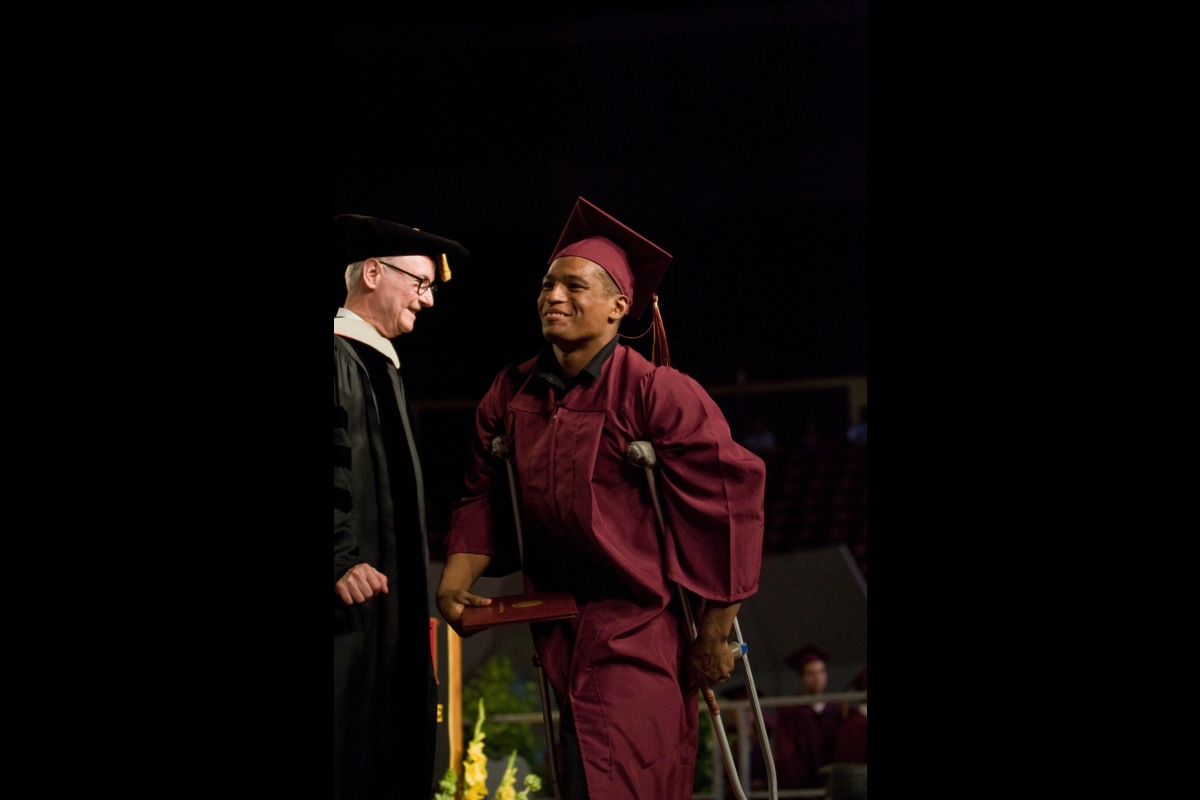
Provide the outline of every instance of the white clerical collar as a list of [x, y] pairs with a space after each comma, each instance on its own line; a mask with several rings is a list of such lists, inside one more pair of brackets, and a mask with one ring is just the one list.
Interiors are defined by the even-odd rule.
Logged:
[[360, 342], [369, 346], [388, 357], [398, 370], [400, 366], [400, 362], [392, 342], [381, 335], [374, 327], [352, 311], [344, 308], [339, 308], [334, 319], [334, 333]]

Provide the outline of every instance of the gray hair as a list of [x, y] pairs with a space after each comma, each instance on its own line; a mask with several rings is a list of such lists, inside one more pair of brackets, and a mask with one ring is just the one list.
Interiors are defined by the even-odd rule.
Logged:
[[362, 271], [365, 261], [358, 261], [347, 266], [345, 273], [345, 282], [347, 287], [347, 291], [352, 291], [361, 280]]

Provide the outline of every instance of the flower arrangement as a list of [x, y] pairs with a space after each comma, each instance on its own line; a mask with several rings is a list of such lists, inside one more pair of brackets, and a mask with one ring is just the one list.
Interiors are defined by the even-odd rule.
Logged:
[[[479, 710], [472, 739], [468, 746], [467, 754], [463, 765], [462, 800], [486, 800], [487, 759], [483, 748], [486, 735], [481, 728], [486, 717], [483, 697], [479, 701]], [[524, 778], [524, 788], [520, 793], [515, 790], [516, 757], [517, 751], [513, 750], [500, 783], [492, 800], [529, 800], [529, 793], [541, 791], [542, 783], [539, 777], [533, 773]], [[451, 765], [439, 783], [439, 791], [432, 800], [455, 800], [459, 790], [456, 770]]]
[[539, 792], [543, 785], [538, 775], [532, 774], [525, 775], [524, 788], [521, 792], [515, 792], [515, 776], [516, 770], [515, 761], [517, 753], [514, 749], [511, 755], [504, 774], [494, 796], [494, 800], [529, 800], [529, 792]]
[[479, 709], [472, 740], [468, 746], [467, 756], [464, 762], [464, 785], [463, 800], [484, 800], [487, 792], [486, 782], [487, 774], [487, 759], [483, 749], [483, 743], [485, 736], [482, 730], [482, 726], [485, 719], [485, 710], [484, 703], [481, 697], [479, 704]]
[[[537, 712], [541, 710], [539, 685], [529, 676], [522, 675], [511, 657], [496, 652], [477, 666], [472, 677], [463, 685], [462, 700], [464, 709], [475, 709], [479, 699], [483, 698], [490, 715]], [[547, 751], [542, 725], [489, 722], [485, 750], [490, 760], [506, 759], [514, 749], [529, 762], [529, 771], [542, 775], [548, 770]]]

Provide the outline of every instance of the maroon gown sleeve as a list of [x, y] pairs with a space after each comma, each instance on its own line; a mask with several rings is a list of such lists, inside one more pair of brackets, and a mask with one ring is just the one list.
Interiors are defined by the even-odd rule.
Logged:
[[646, 432], [658, 455], [658, 475], [668, 529], [665, 557], [668, 577], [703, 598], [726, 602], [738, 602], [756, 593], [761, 565], [765, 468], [763, 461], [734, 441], [727, 423], [718, 406], [694, 380], [671, 368], [657, 368], [641, 380], [641, 390], [630, 399], [642, 407], [629, 409], [645, 422]]
[[491, 455], [491, 441], [495, 435], [505, 433], [504, 416], [512, 392], [513, 368], [508, 368], [499, 374], [477, 409], [465, 478], [464, 495], [451, 517], [450, 531], [447, 538], [447, 556], [457, 553], [489, 555], [493, 560], [484, 574], [488, 576], [503, 576], [520, 569], [519, 557], [508, 490], [506, 470], [502, 461]]

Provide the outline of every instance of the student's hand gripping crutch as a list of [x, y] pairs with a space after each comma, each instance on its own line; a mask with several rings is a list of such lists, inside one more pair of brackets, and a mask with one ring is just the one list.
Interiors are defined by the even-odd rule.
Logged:
[[[734, 657], [740, 661], [750, 702], [754, 713], [756, 727], [767, 770], [768, 788], [771, 800], [778, 799], [777, 781], [772, 753], [748, 657], [748, 648], [743, 639], [735, 616], [732, 630], [737, 641], [730, 644]], [[666, 545], [666, 526], [656, 487], [654, 468], [657, 464], [657, 456], [651, 443], [647, 441], [634, 441], [629, 444], [626, 450], [627, 459], [634, 465], [642, 467], [646, 476], [660, 536]], [[704, 686], [703, 695], [710, 711], [710, 720], [721, 747], [725, 767], [735, 794], [738, 800], [747, 800], [740, 782], [714, 693], [710, 687]], [[676, 589], [684, 611], [687, 629], [692, 641], [696, 640], [698, 633], [690, 601], [684, 588], [676, 583]]]

